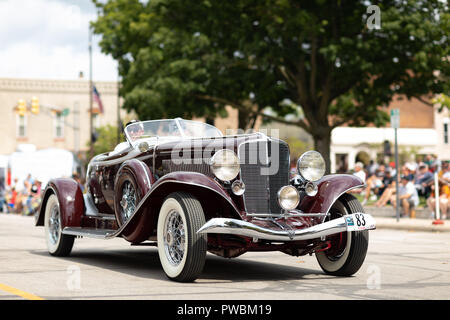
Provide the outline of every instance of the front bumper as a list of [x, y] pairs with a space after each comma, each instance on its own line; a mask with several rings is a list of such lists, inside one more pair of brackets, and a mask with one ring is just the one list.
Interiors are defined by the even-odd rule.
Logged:
[[250, 237], [257, 239], [280, 241], [290, 241], [307, 240], [319, 238], [342, 232], [347, 232], [367, 230], [372, 230], [376, 228], [375, 220], [371, 215], [364, 213], [355, 213], [346, 216], [309, 227], [304, 229], [280, 228], [275, 229], [262, 227], [252, 223], [241, 220], [228, 218], [213, 218], [203, 225], [197, 232], [202, 233], [230, 234], [234, 235]]

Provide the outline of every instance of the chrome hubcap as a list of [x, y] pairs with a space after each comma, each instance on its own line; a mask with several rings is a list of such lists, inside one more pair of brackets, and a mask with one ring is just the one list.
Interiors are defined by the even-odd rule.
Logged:
[[52, 244], [56, 244], [59, 238], [60, 234], [60, 219], [58, 207], [55, 204], [51, 210], [51, 212], [49, 220], [49, 237]]
[[175, 266], [179, 264], [182, 260], [184, 255], [185, 239], [185, 231], [182, 218], [180, 214], [175, 210], [171, 210], [168, 215], [165, 222], [164, 229], [164, 245], [167, 257], [170, 263]]
[[120, 204], [122, 208], [122, 221], [125, 222], [134, 212], [136, 208], [136, 192], [131, 182], [127, 181], [124, 185], [122, 189], [122, 200], [121, 198]]

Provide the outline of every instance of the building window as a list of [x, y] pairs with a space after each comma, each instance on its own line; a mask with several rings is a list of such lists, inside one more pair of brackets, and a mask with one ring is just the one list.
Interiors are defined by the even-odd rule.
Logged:
[[444, 123], [443, 125], [444, 129], [443, 127], [444, 139], [444, 144], [448, 144], [449, 142], [448, 124], [449, 123]]
[[17, 137], [21, 138], [26, 137], [27, 121], [26, 116], [19, 115], [18, 114], [16, 118], [17, 130]]
[[54, 134], [55, 138], [63, 138], [64, 136], [64, 117], [61, 113], [57, 113], [55, 114], [54, 123]]

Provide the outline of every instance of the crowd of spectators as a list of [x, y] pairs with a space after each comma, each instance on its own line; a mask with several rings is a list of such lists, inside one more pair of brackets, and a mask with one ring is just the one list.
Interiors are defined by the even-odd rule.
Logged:
[[27, 177], [21, 184], [16, 177], [10, 187], [8, 185], [0, 190], [0, 211], [8, 213], [17, 213], [25, 215], [31, 215], [39, 206], [41, 199], [41, 182], [35, 179], [29, 173]]
[[[428, 155], [421, 163], [407, 162], [400, 167], [400, 175], [396, 174], [394, 162], [387, 165], [371, 161], [366, 167], [360, 162], [356, 162], [353, 174], [359, 177], [366, 184], [365, 188], [355, 189], [350, 192], [363, 196], [362, 204], [365, 205], [370, 199], [376, 207], [382, 207], [390, 204], [396, 207], [396, 189], [396, 177], [398, 177], [399, 189], [399, 199], [402, 215], [413, 217], [415, 208], [419, 205], [421, 197], [435, 218], [436, 201], [434, 172], [438, 173], [438, 195], [441, 218], [446, 219], [450, 212], [450, 162], [440, 162]], [[0, 212], [19, 213], [26, 215], [32, 214], [40, 206], [42, 183], [34, 178], [29, 174], [21, 184], [16, 177], [13, 183], [5, 188], [0, 188]], [[84, 191], [84, 182], [76, 172], [72, 177], [78, 182], [80, 187]]]
[[[41, 202], [41, 193], [43, 190], [42, 182], [33, 178], [31, 174], [28, 174], [25, 180], [21, 184], [16, 177], [11, 185], [6, 187], [2, 184], [0, 184], [0, 212], [7, 213], [14, 213], [26, 215], [32, 215], [38, 208]], [[72, 177], [79, 185], [82, 192], [84, 192], [84, 181], [78, 173], [74, 172]]]
[[353, 174], [359, 177], [366, 184], [365, 188], [353, 190], [353, 193], [360, 193], [364, 198], [361, 204], [365, 205], [369, 200], [373, 201], [375, 206], [382, 207], [390, 204], [396, 208], [397, 190], [396, 183], [399, 182], [398, 195], [399, 203], [401, 209], [401, 216], [409, 216], [413, 218], [415, 215], [415, 209], [423, 198], [423, 203], [428, 206], [435, 218], [436, 199], [435, 192], [435, 182], [434, 173], [437, 173], [439, 190], [438, 195], [441, 218], [446, 219], [450, 209], [450, 162], [441, 162], [429, 155], [420, 163], [408, 162], [399, 167], [400, 174], [397, 175], [395, 169], [395, 162], [388, 165], [375, 163], [373, 160], [366, 167], [360, 162], [356, 163]]

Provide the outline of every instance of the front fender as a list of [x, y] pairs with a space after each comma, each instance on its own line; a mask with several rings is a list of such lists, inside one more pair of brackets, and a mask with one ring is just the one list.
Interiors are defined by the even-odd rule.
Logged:
[[66, 178], [59, 178], [50, 180], [43, 194], [41, 203], [35, 217], [35, 226], [44, 226], [45, 207], [48, 199], [51, 194], [55, 194], [57, 196], [60, 208], [61, 220], [61, 227], [80, 227], [82, 217], [85, 211], [85, 207], [84, 203], [83, 194], [78, 184], [74, 179]]
[[357, 177], [353, 175], [343, 174], [334, 174], [325, 176], [320, 180], [318, 182], [318, 192], [314, 197], [306, 196], [303, 198], [299, 206], [302, 211], [308, 213], [328, 213], [331, 207], [338, 198], [343, 194], [355, 188], [364, 187], [364, 183]]
[[[132, 217], [122, 226], [118, 235], [121, 235], [131, 242], [139, 242], [143, 241], [156, 232], [156, 226], [160, 207], [166, 196], [173, 192], [179, 191], [188, 192], [197, 197], [203, 206], [209, 204], [220, 208], [221, 202], [225, 203], [228, 207], [231, 217], [242, 219], [240, 212], [231, 198], [223, 188], [215, 181], [209, 177], [203, 174], [194, 172], [173, 172], [167, 174], [156, 182], [151, 189], [141, 201]], [[206, 210], [204, 215], [208, 216], [208, 210]]]

